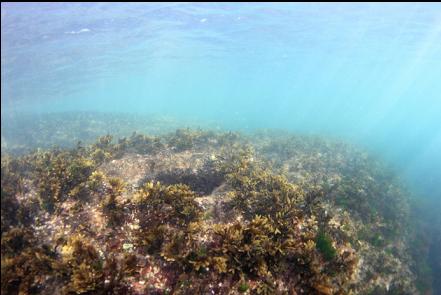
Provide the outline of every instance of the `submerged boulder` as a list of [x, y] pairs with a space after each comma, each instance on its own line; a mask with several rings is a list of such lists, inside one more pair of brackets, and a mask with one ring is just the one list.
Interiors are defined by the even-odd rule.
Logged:
[[[112, 136], [101, 137], [95, 144], [62, 150], [39, 151], [18, 157], [2, 157], [2, 293], [58, 293], [175, 294], [200, 293], [209, 294], [418, 294], [418, 267], [409, 248], [415, 231], [410, 220], [408, 196], [394, 176], [376, 159], [348, 144], [316, 137], [304, 137], [263, 132], [252, 135], [181, 129], [164, 136], [148, 136], [136, 134], [113, 143]], [[24, 257], [29, 257], [26, 263], [12, 264]]]

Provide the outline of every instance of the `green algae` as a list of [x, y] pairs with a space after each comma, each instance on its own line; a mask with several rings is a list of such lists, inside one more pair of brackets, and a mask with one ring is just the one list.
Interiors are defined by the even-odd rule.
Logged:
[[245, 293], [247, 290], [248, 292], [249, 286], [246, 282], [243, 282], [239, 284], [238, 291], [241, 293]]
[[322, 231], [320, 231], [317, 235], [315, 242], [316, 242], [316, 247], [327, 261], [330, 261], [335, 258], [337, 254], [335, 249], [332, 244], [332, 239], [327, 234]]

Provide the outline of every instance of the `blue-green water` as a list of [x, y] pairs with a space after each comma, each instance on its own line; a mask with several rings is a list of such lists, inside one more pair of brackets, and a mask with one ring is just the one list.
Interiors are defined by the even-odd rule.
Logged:
[[1, 3], [1, 96], [2, 116], [17, 120], [25, 112], [42, 114], [60, 111], [89, 111], [158, 114], [186, 120], [193, 119], [210, 122], [227, 129], [252, 130], [262, 128], [272, 128], [337, 137], [359, 144], [381, 157], [395, 168], [418, 196], [440, 204], [441, 197], [441, 4], [336, 4], [279, 4], [273, 3], [165, 4], [105, 4], [93, 3], [23, 4]]
[[213, 120], [222, 126], [235, 129], [276, 128], [338, 136], [359, 142], [390, 160], [417, 188], [434, 197], [441, 196], [441, 154], [441, 4], [227, 4], [15, 4], [3, 3], [1, 15], [2, 113], [9, 115], [23, 111], [42, 112], [65, 110], [87, 110], [141, 112]]

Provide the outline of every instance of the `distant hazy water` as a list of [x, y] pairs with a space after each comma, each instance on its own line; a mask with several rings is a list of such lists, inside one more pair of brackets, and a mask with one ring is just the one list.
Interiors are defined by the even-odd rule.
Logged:
[[441, 41], [441, 5], [437, 3], [342, 4], [216, 3], [163, 3], [159, 4], [123, 3], [1, 3], [2, 112], [11, 116], [26, 111], [45, 113], [62, 110], [107, 111], [151, 113], [219, 121], [224, 127], [254, 129], [272, 127], [289, 130], [339, 136], [359, 142], [393, 162], [417, 189], [436, 198], [441, 197], [441, 119]]

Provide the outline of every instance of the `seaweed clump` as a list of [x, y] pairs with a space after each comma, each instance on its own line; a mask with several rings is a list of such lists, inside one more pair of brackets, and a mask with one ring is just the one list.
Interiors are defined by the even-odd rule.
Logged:
[[218, 141], [224, 142], [234, 138], [231, 133], [220, 136], [216, 136], [213, 132], [200, 130], [201, 129], [193, 130], [188, 128], [186, 129], [177, 129], [175, 133], [167, 135], [167, 145], [176, 151], [180, 152], [188, 150], [199, 147], [210, 142], [213, 143], [218, 143]]
[[143, 135], [144, 134], [138, 134], [135, 132], [128, 138], [123, 138], [119, 139], [117, 144], [112, 148], [114, 156], [118, 157], [122, 155], [126, 152], [132, 152], [140, 154], [153, 154], [158, 152], [164, 149], [165, 145], [162, 141], [160, 137]]
[[47, 245], [38, 246], [37, 241], [32, 231], [21, 228], [13, 228], [2, 235], [1, 244], [2, 251], [1, 266], [1, 294], [33, 294], [44, 290], [47, 285], [54, 277], [59, 266], [56, 259], [56, 255]]
[[111, 252], [104, 254], [88, 241], [84, 235], [80, 234], [76, 234], [68, 239], [61, 249], [61, 265], [58, 272], [63, 276], [63, 282], [62, 293], [69, 294], [131, 294], [132, 291], [127, 280], [136, 274], [137, 264], [137, 259], [135, 255], [129, 254], [117, 255]]
[[27, 223], [29, 219], [28, 209], [20, 205], [16, 197], [24, 193], [24, 188], [23, 179], [20, 174], [20, 162], [9, 157], [3, 157], [2, 154], [1, 165], [1, 232], [6, 231], [13, 226], [17, 226], [21, 223]]
[[69, 195], [78, 196], [80, 192], [84, 193], [78, 186], [87, 180], [94, 170], [95, 166], [94, 162], [89, 159], [78, 155], [75, 151], [71, 152], [65, 151], [55, 151], [53, 152], [45, 152], [41, 154], [37, 154], [35, 171], [36, 175], [36, 185], [38, 188], [38, 194], [40, 201], [41, 207], [49, 212], [53, 212], [58, 204], [64, 201]]
[[86, 242], [85, 237], [79, 235], [75, 235], [69, 239], [67, 243], [61, 248], [62, 260], [66, 267], [65, 268], [66, 274], [69, 278], [68, 282], [65, 286], [66, 293], [74, 293], [79, 294], [93, 291], [103, 289], [104, 285], [103, 272], [103, 264], [98, 252], [90, 243]]
[[[355, 269], [357, 259], [352, 248], [341, 245], [341, 255], [331, 246], [324, 251], [322, 235], [318, 231], [319, 225], [328, 227], [326, 218], [320, 219], [322, 214], [320, 205], [315, 201], [323, 195], [320, 191], [313, 187], [301, 188], [288, 182], [283, 176], [275, 175], [255, 161], [250, 151], [245, 151], [226, 166], [221, 166], [226, 173], [226, 179], [234, 190], [230, 193], [231, 201], [226, 203], [227, 208], [231, 207], [244, 215], [244, 222], [237, 222], [232, 225], [221, 225], [215, 226], [215, 241], [210, 247], [213, 256], [220, 256], [226, 260], [219, 260], [226, 263], [226, 267], [216, 267], [240, 276], [247, 276], [265, 283], [266, 288], [272, 289], [277, 288], [272, 282], [288, 273], [294, 273], [303, 278], [298, 284], [305, 290], [326, 292], [349, 291], [351, 282], [350, 278]], [[320, 260], [318, 253], [324, 254], [326, 269], [322, 270], [319, 266], [324, 264]], [[337, 286], [331, 282], [338, 277], [340, 282]], [[326, 242], [330, 241], [326, 235]]]
[[120, 225], [123, 221], [124, 217], [124, 211], [122, 202], [121, 197], [125, 189], [125, 185], [124, 185], [123, 181], [117, 178], [111, 178], [108, 180], [109, 186], [103, 199], [101, 203], [101, 207], [103, 212], [107, 217], [109, 226], [116, 226]]
[[134, 203], [139, 228], [137, 236], [138, 245], [147, 247], [148, 252], [153, 253], [161, 248], [163, 241], [167, 235], [179, 235], [182, 230], [188, 227], [190, 223], [198, 220], [201, 214], [201, 210], [195, 200], [197, 196], [188, 186], [182, 184], [165, 186], [159, 183], [148, 182], [136, 192]]

